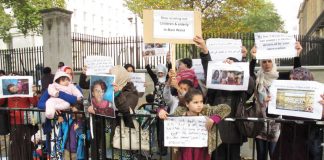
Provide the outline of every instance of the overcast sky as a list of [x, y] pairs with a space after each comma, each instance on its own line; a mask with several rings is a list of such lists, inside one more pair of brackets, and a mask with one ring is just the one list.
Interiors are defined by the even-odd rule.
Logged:
[[276, 9], [277, 9], [278, 14], [282, 17], [282, 19], [285, 23], [285, 30], [289, 31], [287, 32], [293, 34], [298, 34], [298, 22], [299, 22], [297, 18], [299, 7], [303, 0], [271, 0], [274, 4]]

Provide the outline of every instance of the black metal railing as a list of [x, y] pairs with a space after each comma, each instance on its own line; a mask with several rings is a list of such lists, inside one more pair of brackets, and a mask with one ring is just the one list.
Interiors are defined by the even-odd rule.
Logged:
[[[69, 136], [66, 141], [62, 135], [63, 122], [72, 122], [66, 126], [68, 130], [63, 133], [70, 136], [71, 130], [77, 130], [75, 123], [81, 129], [77, 136], [81, 136], [82, 143], [77, 143], [77, 145], [83, 145], [83, 159], [106, 159], [104, 158], [115, 159], [127, 158], [134, 159], [175, 159], [174, 148], [170, 148], [164, 153], [156, 135], [157, 123], [157, 119], [154, 115], [132, 114], [133, 119], [139, 120], [140, 126], [137, 131], [139, 143], [139, 148], [130, 150], [122, 148], [124, 143], [129, 143], [131, 149], [135, 147], [131, 142], [133, 137], [129, 136], [129, 142], [123, 142], [122, 136], [119, 136], [119, 148], [114, 147], [113, 140], [115, 134], [126, 135], [122, 130], [116, 131], [117, 126], [120, 126], [122, 116], [118, 114], [117, 118], [110, 118], [93, 115], [89, 118], [82, 112], [64, 112], [60, 115], [65, 118], [62, 123], [57, 116], [52, 120], [45, 120], [43, 111], [36, 109], [26, 109], [0, 108], [0, 117], [2, 121], [0, 140], [0, 160], [11, 158], [16, 156], [28, 159], [34, 158], [43, 159], [58, 159], [65, 156], [65, 159], [74, 159], [75, 154], [67, 154], [66, 151], [72, 150], [71, 145], [73, 139]], [[314, 152], [313, 149], [317, 149], [317, 156], [322, 157], [322, 150], [324, 121], [294, 119], [262, 118], [226, 118], [224, 121], [231, 123], [241, 122], [268, 123], [271, 121], [281, 124], [281, 132], [288, 132], [290, 139], [279, 138], [276, 147], [280, 148], [286, 145], [292, 146], [296, 145], [294, 152], [305, 152], [305, 160], [311, 160]], [[256, 159], [256, 144], [255, 139], [249, 139], [253, 141], [253, 148], [248, 148], [248, 159]], [[142, 148], [142, 137], [144, 132], [148, 132], [149, 148]], [[294, 156], [288, 149], [287, 152], [278, 152], [279, 156], [288, 155]], [[9, 119], [14, 113], [24, 118]], [[7, 131], [5, 128], [3, 121], [7, 117]], [[304, 147], [303, 150], [298, 150], [301, 143]], [[228, 153], [225, 157], [230, 157], [232, 153]], [[126, 128], [129, 132], [134, 131], [130, 128]], [[90, 128], [93, 128], [93, 132], [89, 132]], [[63, 141], [66, 147], [62, 148]], [[218, 153], [216, 147], [216, 157]], [[316, 142], [310, 141], [315, 139]], [[265, 129], [269, 132], [269, 128]], [[216, 137], [220, 136], [216, 133]], [[89, 137], [92, 133], [92, 138]]]
[[5, 71], [8, 74], [12, 72], [18, 73], [20, 75], [32, 75], [34, 79], [34, 84], [39, 84], [37, 83], [40, 78], [41, 78], [44, 61], [43, 47], [39, 46], [41, 47], [36, 47], [20, 48], [12, 49], [0, 50], [0, 69]]

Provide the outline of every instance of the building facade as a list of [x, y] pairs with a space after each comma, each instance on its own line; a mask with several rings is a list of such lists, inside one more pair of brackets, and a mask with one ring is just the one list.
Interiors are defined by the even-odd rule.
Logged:
[[[135, 30], [137, 24], [137, 34], [142, 36], [142, 23], [139, 17], [135, 25], [135, 15], [124, 6], [124, 0], [66, 0], [66, 9], [72, 11], [71, 24], [71, 28], [72, 32], [96, 36], [101, 37], [112, 37], [131, 36], [135, 36], [136, 32]], [[42, 46], [43, 44], [42, 36], [36, 33], [32, 33], [26, 36], [22, 35], [17, 29], [13, 29], [10, 31], [12, 34], [12, 43], [5, 43], [0, 40], [0, 49], [23, 48], [27, 47]]]
[[300, 7], [298, 15], [299, 21], [299, 34], [302, 35], [315, 36], [320, 37], [324, 37], [324, 1], [322, 0], [304, 0]]

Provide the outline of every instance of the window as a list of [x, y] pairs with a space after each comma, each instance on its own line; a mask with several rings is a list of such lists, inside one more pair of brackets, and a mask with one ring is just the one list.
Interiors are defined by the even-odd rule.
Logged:
[[77, 9], [74, 9], [73, 13], [73, 17], [76, 18], [77, 13]]
[[84, 34], [87, 34], [87, 27], [84, 27]]
[[96, 29], [94, 27], [92, 31], [93, 35], [96, 35]]
[[73, 32], [77, 33], [77, 26], [78, 25], [74, 24], [74, 31]]
[[94, 26], [95, 22], [95, 14], [93, 14], [92, 17], [92, 23]]
[[103, 23], [104, 19], [102, 15], [101, 18], [101, 25], [103, 25], [104, 21]]
[[104, 37], [104, 30], [101, 30], [101, 36]]
[[87, 13], [85, 11], [83, 14], [83, 18], [84, 22], [86, 21]]

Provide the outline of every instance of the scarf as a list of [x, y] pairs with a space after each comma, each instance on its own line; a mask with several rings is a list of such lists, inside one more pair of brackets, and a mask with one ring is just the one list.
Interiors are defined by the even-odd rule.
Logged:
[[[279, 75], [279, 72], [277, 71], [277, 67], [274, 59], [270, 60], [272, 61], [273, 67], [271, 71], [267, 72], [265, 72], [262, 68], [261, 66], [260, 70], [257, 73], [256, 85], [257, 89], [258, 97], [257, 97], [259, 102], [264, 106], [264, 100], [269, 94], [269, 88], [272, 83], [272, 81], [278, 79]], [[261, 62], [262, 64], [262, 61]]]
[[128, 72], [127, 71], [123, 66], [118, 65], [111, 68], [110, 73], [113, 75], [115, 75], [115, 83], [118, 87], [120, 91], [123, 87], [125, 87], [127, 83], [130, 79], [130, 73]]
[[163, 83], [165, 83], [167, 74], [169, 74], [167, 72], [167, 68], [162, 64], [158, 64], [157, 67], [157, 73], [161, 72], [165, 75], [162, 77], [158, 77], [158, 82]]

